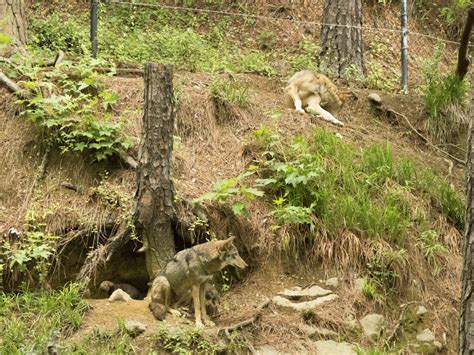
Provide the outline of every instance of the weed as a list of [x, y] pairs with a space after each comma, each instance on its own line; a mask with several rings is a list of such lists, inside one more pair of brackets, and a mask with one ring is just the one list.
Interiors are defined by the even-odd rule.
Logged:
[[210, 88], [211, 94], [215, 99], [233, 104], [243, 108], [249, 105], [250, 98], [248, 92], [248, 88], [241, 85], [239, 81], [232, 79], [227, 80], [217, 79], [211, 83]]
[[358, 86], [367, 88], [383, 90], [390, 91], [394, 91], [397, 86], [397, 83], [395, 73], [394, 73], [393, 77], [387, 76], [387, 70], [382, 67], [379, 63], [373, 62], [366, 65], [366, 75], [364, 76], [356, 66], [350, 66], [346, 69], [345, 74], [348, 81], [354, 83]]
[[447, 248], [441, 243], [439, 241], [438, 233], [433, 230], [426, 230], [418, 237], [416, 245], [420, 247], [423, 252], [424, 256], [428, 262], [434, 267], [433, 273], [436, 275], [439, 271], [439, 267], [437, 261], [438, 255], [442, 253], [447, 251]]
[[[441, 74], [440, 65], [445, 44], [439, 43], [435, 46], [433, 57], [427, 61], [423, 69], [425, 83], [422, 88], [422, 91], [428, 116], [426, 123], [426, 127], [431, 136], [440, 141], [445, 141], [455, 134], [465, 122], [458, 122], [445, 113], [451, 105], [462, 106], [466, 98], [468, 90], [468, 82], [459, 78], [456, 73]], [[463, 120], [462, 117], [457, 120]]]
[[54, 330], [60, 330], [63, 337], [67, 336], [81, 324], [82, 316], [88, 307], [87, 303], [82, 299], [80, 286], [75, 284], [68, 284], [59, 291], [51, 292], [44, 291], [35, 294], [28, 291], [13, 295], [0, 294], [0, 327], [2, 334], [0, 338], [0, 347], [5, 354], [17, 354], [29, 352], [42, 353], [46, 347], [50, 334]]
[[156, 348], [166, 350], [174, 354], [189, 354], [198, 353], [215, 354], [222, 350], [222, 346], [213, 342], [207, 338], [202, 329], [194, 328], [183, 330], [179, 328], [171, 329], [165, 326], [160, 326], [155, 333]]
[[318, 45], [314, 40], [310, 39], [303, 39], [303, 41], [297, 44], [291, 48], [289, 52], [285, 55], [285, 59], [291, 66], [292, 71], [309, 70], [319, 71], [319, 68], [316, 62], [317, 57], [320, 49]]
[[367, 278], [365, 278], [363, 283], [362, 292], [365, 297], [371, 300], [375, 300], [380, 298], [381, 297], [379, 293], [378, 292], [378, 286], [375, 281]]

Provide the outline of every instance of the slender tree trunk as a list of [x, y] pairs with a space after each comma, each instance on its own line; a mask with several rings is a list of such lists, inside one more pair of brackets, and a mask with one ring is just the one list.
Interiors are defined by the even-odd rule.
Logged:
[[362, 75], [365, 71], [363, 56], [362, 25], [362, 0], [325, 0], [323, 12], [323, 25], [321, 29], [321, 37], [320, 44], [321, 48], [319, 60], [319, 64], [322, 70], [328, 72], [337, 78], [343, 78], [348, 67], [352, 67]]
[[472, 290], [474, 277], [473, 273], [474, 253], [474, 197], [473, 193], [474, 181], [474, 141], [473, 137], [474, 131], [473, 119], [474, 113], [474, 70], [471, 75], [471, 118], [467, 148], [466, 181], [466, 207], [465, 224], [464, 247], [464, 264], [462, 276], [462, 286], [460, 318], [459, 341], [459, 353], [464, 355], [471, 354], [474, 350], [474, 299]]
[[14, 43], [21, 44], [26, 44], [27, 40], [27, 24], [25, 10], [25, 0], [0, 0], [0, 32], [6, 34], [11, 37]]
[[165, 264], [175, 253], [172, 223], [174, 216], [173, 200], [174, 196], [173, 185], [171, 179], [171, 158], [173, 146], [173, 135], [175, 115], [175, 107], [172, 84], [172, 67], [168, 65], [160, 65], [149, 63], [145, 66], [145, 99], [141, 142], [139, 146], [137, 174], [136, 210], [135, 217], [137, 228], [141, 233], [147, 266], [147, 272], [152, 280]]
[[474, 22], [474, 6], [471, 5], [469, 9], [464, 29], [462, 34], [461, 39], [460, 45], [458, 53], [458, 60], [456, 72], [460, 79], [464, 79], [465, 75], [467, 74], [470, 62], [467, 55], [469, 43], [470, 43], [470, 36]]

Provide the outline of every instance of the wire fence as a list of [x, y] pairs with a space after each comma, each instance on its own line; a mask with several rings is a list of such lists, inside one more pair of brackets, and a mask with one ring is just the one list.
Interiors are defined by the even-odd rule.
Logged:
[[[438, 72], [446, 72], [454, 69], [459, 43], [437, 36], [417, 31], [418, 24], [408, 14], [408, 26], [405, 30], [397, 23], [393, 23], [393, 7], [390, 8], [392, 12], [392, 23], [384, 22], [384, 14], [375, 14], [381, 18], [371, 20], [370, 25], [356, 26], [350, 26], [324, 23], [304, 18], [299, 18], [291, 13], [295, 7], [305, 6], [313, 11], [311, 18], [322, 18], [323, 0], [299, 1], [289, 0], [268, 2], [274, 10], [264, 15], [251, 12], [246, 5], [256, 5], [256, 1], [239, 1], [239, 8], [223, 1], [214, 1], [220, 5], [211, 7], [212, 1], [194, 1], [181, 0], [157, 2], [111, 0], [107, 1], [91, 0], [91, 42], [94, 57], [101, 46], [97, 41], [97, 13], [98, 5], [114, 8], [124, 8], [129, 9], [130, 13], [147, 9], [165, 10], [174, 12], [191, 13], [197, 16], [207, 16], [210, 22], [219, 20], [226, 16], [247, 21], [252, 20], [255, 28], [260, 28], [264, 29], [273, 28], [278, 37], [295, 37], [291, 32], [300, 33], [310, 32], [315, 42], [319, 42], [319, 34], [323, 26], [357, 28], [362, 29], [364, 45], [366, 71], [365, 85], [383, 89], [396, 89], [405, 84], [411, 89], [417, 88], [422, 85], [426, 63], [432, 61], [438, 54], [439, 64]], [[403, 84], [403, 53], [405, 49], [408, 76], [407, 81]], [[406, 34], [405, 46], [401, 40], [402, 34]], [[284, 42], [284, 38], [276, 38]], [[185, 6], [190, 3], [195, 6]]]

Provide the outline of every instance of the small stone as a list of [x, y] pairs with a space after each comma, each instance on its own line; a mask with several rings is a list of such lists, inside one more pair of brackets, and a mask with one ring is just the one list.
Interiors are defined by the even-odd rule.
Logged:
[[145, 331], [147, 327], [143, 323], [133, 320], [126, 320], [124, 326], [126, 330], [130, 335], [130, 336], [135, 337], [139, 335]]
[[318, 339], [323, 338], [334, 338], [338, 337], [338, 333], [326, 328], [304, 325], [301, 330], [310, 338], [314, 338]]
[[382, 100], [380, 96], [376, 93], [371, 93], [368, 95], [368, 99], [373, 103], [377, 105], [381, 105], [382, 104]]
[[343, 138], [342, 134], [338, 133], [336, 133], [335, 136], [339, 139], [343, 139]]
[[290, 289], [286, 289], [278, 294], [278, 295], [283, 296], [287, 298], [295, 298], [306, 297], [313, 298], [330, 294], [332, 291], [324, 289], [316, 285], [309, 288], [303, 289], [300, 287], [295, 287]]
[[384, 323], [384, 316], [377, 314], [369, 314], [363, 318], [359, 321], [361, 325], [363, 332], [368, 338], [375, 339], [379, 337]]
[[434, 342], [433, 340], [433, 346], [435, 346], [438, 350], [442, 350], [443, 346], [441, 342], [435, 340]]
[[363, 278], [357, 278], [354, 282], [354, 288], [359, 291], [362, 292], [365, 284], [365, 279]]
[[293, 302], [281, 296], [277, 296], [273, 297], [272, 302], [277, 306], [281, 308], [294, 310], [297, 311], [302, 311], [315, 308], [315, 307], [319, 306], [324, 303], [331, 301], [339, 297], [336, 295], [332, 294], [326, 296], [320, 297], [311, 301], [301, 302]]
[[117, 289], [111, 294], [108, 300], [111, 301], [130, 301], [131, 299], [131, 298], [127, 293], [120, 289]]
[[427, 313], [427, 309], [423, 306], [419, 306], [417, 309], [416, 314], [418, 316], [422, 316]]
[[326, 279], [325, 285], [329, 287], [337, 288], [339, 285], [339, 279], [336, 277], [334, 277], [327, 280]]
[[433, 333], [430, 329], [424, 329], [421, 333], [416, 336], [416, 339], [421, 342], [425, 342], [430, 343], [435, 341], [435, 337]]
[[327, 354], [350, 355], [355, 355], [356, 353], [353, 348], [351, 344], [344, 342], [339, 343], [332, 340], [325, 340], [323, 341], [316, 341], [315, 346], [316, 354]]

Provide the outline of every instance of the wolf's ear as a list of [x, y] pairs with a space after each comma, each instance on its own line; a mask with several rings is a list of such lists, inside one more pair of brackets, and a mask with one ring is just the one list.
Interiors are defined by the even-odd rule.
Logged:
[[225, 240], [221, 241], [221, 243], [219, 245], [219, 250], [223, 250], [227, 248], [233, 241], [235, 238], [235, 236], [231, 236]]

